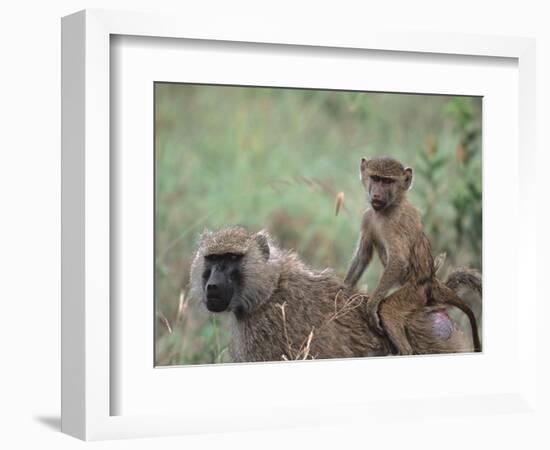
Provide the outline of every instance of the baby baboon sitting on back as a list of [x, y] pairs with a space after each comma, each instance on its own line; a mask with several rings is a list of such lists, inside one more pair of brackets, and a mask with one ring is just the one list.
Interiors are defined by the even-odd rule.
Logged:
[[[361, 180], [368, 194], [368, 200], [372, 208], [365, 211], [362, 222], [359, 243], [345, 279], [346, 286], [354, 287], [371, 260], [375, 248], [384, 267], [384, 272], [367, 305], [369, 319], [374, 329], [384, 334], [379, 317], [379, 309], [384, 329], [400, 354], [411, 354], [415, 352], [407, 336], [407, 327], [408, 317], [420, 307], [433, 303], [448, 304], [459, 308], [467, 314], [471, 325], [475, 351], [481, 351], [476, 319], [471, 309], [455, 292], [436, 278], [430, 243], [423, 231], [420, 214], [406, 199], [406, 192], [411, 186], [413, 174], [411, 168], [405, 168], [397, 160], [387, 157], [367, 159], [362, 158], [360, 168]], [[400, 287], [397, 293], [385, 299], [391, 289]], [[481, 278], [478, 274], [476, 281], [481, 291]], [[473, 271], [463, 271], [471, 276]]]
[[[361, 305], [366, 299], [366, 295], [347, 287], [330, 270], [318, 271], [312, 270], [302, 263], [295, 253], [279, 249], [265, 232], [249, 233], [245, 229], [236, 227], [203, 233], [191, 269], [191, 295], [202, 302], [209, 311], [216, 313], [229, 312], [232, 318], [232, 336], [229, 348], [233, 361], [274, 361], [284, 359], [306, 359], [339, 358], [389, 355], [392, 347], [386, 337], [378, 335], [370, 326]], [[423, 307], [409, 315], [407, 321], [414, 353], [452, 353], [470, 350], [461, 332], [457, 329], [441, 307]]]

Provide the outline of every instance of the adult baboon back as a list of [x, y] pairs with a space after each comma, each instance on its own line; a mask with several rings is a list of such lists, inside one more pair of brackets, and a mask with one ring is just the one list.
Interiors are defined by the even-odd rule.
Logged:
[[[191, 269], [191, 295], [204, 303], [207, 309], [213, 312], [232, 312], [232, 336], [229, 350], [233, 361], [274, 361], [284, 359], [311, 359], [379, 356], [391, 354], [391, 346], [388, 339], [379, 335], [369, 326], [364, 305], [368, 298], [355, 289], [347, 288], [330, 270], [318, 271], [309, 269], [294, 253], [277, 248], [265, 232], [253, 234], [239, 227], [203, 233]], [[407, 327], [415, 353], [451, 353], [471, 350], [461, 331], [457, 329], [441, 307], [423, 307], [410, 316]]]

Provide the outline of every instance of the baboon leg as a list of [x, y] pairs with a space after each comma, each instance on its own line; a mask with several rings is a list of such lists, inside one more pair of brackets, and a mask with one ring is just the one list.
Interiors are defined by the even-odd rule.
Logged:
[[380, 307], [380, 316], [384, 329], [390, 340], [397, 350], [398, 354], [403, 355], [412, 355], [414, 352], [407, 335], [406, 330], [407, 319], [418, 307], [426, 304], [426, 299], [423, 291], [419, 292], [409, 287], [405, 286], [383, 300]]
[[412, 355], [413, 351], [406, 334], [404, 320], [392, 320], [385, 322], [383, 316], [381, 319], [385, 330], [390, 340], [397, 350], [399, 355]]

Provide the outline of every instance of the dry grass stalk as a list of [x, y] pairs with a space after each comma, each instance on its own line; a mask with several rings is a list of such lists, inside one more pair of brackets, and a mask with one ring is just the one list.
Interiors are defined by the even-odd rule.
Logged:
[[[315, 356], [311, 354], [311, 344], [315, 335], [315, 327], [312, 327], [310, 332], [298, 348], [295, 350], [289, 337], [286, 320], [286, 301], [282, 304], [277, 304], [281, 311], [283, 326], [283, 332], [286, 343], [287, 351], [282, 356], [282, 360], [288, 361], [293, 360], [300, 360], [315, 359]], [[334, 311], [319, 328], [318, 332], [333, 321], [344, 316], [355, 309], [361, 306], [364, 300], [368, 297], [361, 294], [355, 294], [345, 299], [341, 305], [339, 305], [339, 299], [343, 293], [341, 289], [335, 297], [334, 304]]]
[[166, 327], [167, 327], [169, 334], [172, 334], [172, 328], [168, 320], [164, 314], [160, 311], [158, 313], [159, 317]]
[[[286, 302], [282, 303], [284, 304], [277, 304], [276, 306], [280, 308], [282, 317], [283, 327], [283, 332], [285, 339], [287, 347], [287, 351], [290, 356], [294, 353], [288, 334], [286, 319], [286, 314], [285, 310], [286, 306]], [[287, 359], [284, 354], [282, 358]], [[290, 358], [293, 359], [295, 358]]]
[[287, 350], [287, 354], [281, 355], [282, 359], [287, 361], [290, 360], [304, 360], [310, 358], [310, 348], [311, 344], [314, 334], [314, 328], [313, 326], [309, 334], [301, 345], [295, 350], [290, 340], [288, 333], [286, 318], [286, 301], [282, 304], [275, 305], [280, 308], [281, 312], [283, 327], [283, 332], [286, 343]]
[[434, 261], [434, 268], [436, 276], [438, 274], [446, 259], [446, 252], [443, 252], [436, 257]]
[[188, 307], [189, 301], [186, 297], [185, 295], [185, 291], [182, 289], [180, 293], [178, 305], [178, 308], [176, 316], [176, 324], [180, 325], [179, 324], [183, 321], [184, 315]]
[[306, 343], [301, 346], [301, 350], [299, 351], [297, 359], [307, 360], [310, 355], [310, 348], [311, 344], [314, 334], [314, 327], [312, 327], [312, 328], [307, 338], [307, 339]]
[[362, 305], [363, 301], [367, 299], [367, 296], [362, 294], [354, 294], [344, 300], [343, 304], [339, 307], [338, 303], [340, 298], [343, 291], [341, 289], [336, 295], [334, 301], [334, 311], [332, 315], [328, 317], [327, 321], [322, 325], [324, 326], [333, 321], [345, 315], [354, 310]]
[[344, 194], [343, 192], [339, 192], [336, 196], [336, 202], [335, 215], [337, 216], [339, 213], [340, 209], [341, 209], [344, 202]]

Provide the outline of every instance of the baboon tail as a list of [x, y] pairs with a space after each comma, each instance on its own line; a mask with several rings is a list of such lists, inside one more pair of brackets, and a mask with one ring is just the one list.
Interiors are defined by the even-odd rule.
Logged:
[[459, 289], [464, 287], [469, 288], [477, 292], [481, 299], [482, 296], [482, 279], [481, 274], [478, 270], [465, 268], [459, 268], [450, 273], [445, 281], [445, 285], [455, 292], [455, 293], [459, 291]]
[[[478, 330], [476, 317], [471, 309], [455, 292], [452, 288], [440, 282], [440, 281], [436, 279], [432, 287], [432, 295], [435, 301], [443, 304], [447, 304], [458, 308], [464, 312], [467, 316], [471, 325], [474, 348], [475, 352], [481, 352], [481, 344]], [[480, 283], [479, 286], [481, 288]]]

